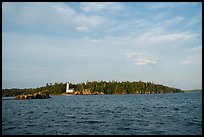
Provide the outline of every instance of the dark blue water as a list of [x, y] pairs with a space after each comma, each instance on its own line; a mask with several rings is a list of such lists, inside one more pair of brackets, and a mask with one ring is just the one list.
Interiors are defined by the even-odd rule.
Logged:
[[35, 134], [40, 135], [44, 134], [48, 135], [56, 134], [63, 135], [61, 134], [82, 135], [95, 135], [93, 134], [105, 135], [109, 134], [113, 135], [117, 134], [136, 135], [187, 135], [202, 135], [202, 92], [195, 92], [193, 93], [178, 93], [156, 94], [141, 94], [137, 95], [133, 94], [125, 95], [84, 95], [62, 96], [53, 96], [49, 99], [18, 100], [2, 100], [2, 135], [11, 134]]

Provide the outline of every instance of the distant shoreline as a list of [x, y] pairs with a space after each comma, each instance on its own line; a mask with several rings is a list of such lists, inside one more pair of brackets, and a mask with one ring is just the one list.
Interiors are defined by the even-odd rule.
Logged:
[[[140, 93], [136, 94], [131, 93], [129, 94], [83, 94], [86, 95], [144, 95], [145, 93], [144, 94]], [[170, 93], [188, 93], [197, 92], [201, 92], [202, 94], [202, 89], [198, 89], [200, 90], [184, 90], [184, 92], [167, 92]], [[62, 93], [64, 94], [50, 94], [50, 96], [71, 96], [84, 95], [82, 94], [66, 94]], [[14, 100], [15, 96], [2, 96], [2, 100]], [[150, 93], [153, 94], [168, 94], [166, 93]]]
[[193, 89], [191, 90], [184, 90], [184, 92], [202, 92], [202, 89]]
[[101, 80], [101, 81], [89, 81], [82, 83], [75, 84], [69, 83], [69, 88], [74, 89], [73, 93], [65, 92], [67, 87], [67, 83], [61, 83], [63, 82], [51, 84], [53, 83], [48, 84], [48, 83], [44, 86], [36, 88], [31, 88], [25, 89], [27, 88], [21, 89], [16, 88], [10, 89], [2, 89], [2, 97], [17, 96], [17, 95], [28, 94], [33, 94], [39, 92], [43, 93], [46, 92], [48, 93], [52, 96], [70, 95], [74, 94], [75, 95], [88, 95], [109, 94], [144, 94], [173, 93], [184, 92], [203, 91], [199, 89], [187, 90], [182, 90], [178, 88], [166, 86], [165, 85], [157, 84], [153, 82], [133, 81], [121, 81], [123, 82], [115, 81], [105, 81]]

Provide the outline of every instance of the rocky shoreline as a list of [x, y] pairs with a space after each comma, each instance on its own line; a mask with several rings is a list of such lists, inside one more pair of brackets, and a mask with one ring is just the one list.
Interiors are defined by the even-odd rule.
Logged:
[[92, 93], [90, 90], [84, 89], [86, 90], [81, 91], [83, 92], [75, 91], [71, 93], [64, 93], [61, 95], [102, 95], [105, 93], [101, 92], [96, 92]]
[[43, 99], [52, 98], [48, 95], [50, 94], [46, 92], [44, 93], [39, 92], [37, 93], [31, 94], [19, 95], [15, 96], [15, 98], [13, 99], [17, 100], [30, 99]]

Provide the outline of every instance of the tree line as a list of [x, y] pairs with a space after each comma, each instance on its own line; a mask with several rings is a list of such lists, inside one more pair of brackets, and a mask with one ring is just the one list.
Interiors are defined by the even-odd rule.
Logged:
[[[147, 94], [162, 93], [166, 93], [185, 92], [180, 89], [172, 87], [165, 86], [160, 84], [155, 84], [152, 82], [141, 82], [143, 81], [136, 82], [132, 82], [126, 81], [122, 82], [112, 81], [91, 81], [93, 82], [86, 81], [88, 82], [75, 84], [70, 83], [70, 88], [74, 88], [76, 90], [74, 91], [82, 92], [85, 90], [89, 90], [91, 93], [102, 92], [105, 94]], [[15, 96], [23, 94], [32, 94], [38, 92], [47, 92], [50, 94], [60, 94], [65, 93], [66, 89], [66, 83], [59, 82], [61, 83], [57, 83], [51, 84], [53, 83], [48, 84], [48, 83], [44, 86], [36, 88], [28, 88], [20, 89], [16, 88], [8, 89], [2, 89], [2, 96]]]

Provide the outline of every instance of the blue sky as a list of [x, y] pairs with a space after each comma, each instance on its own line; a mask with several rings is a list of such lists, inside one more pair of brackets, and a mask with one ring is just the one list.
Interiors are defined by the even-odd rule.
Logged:
[[184, 89], [202, 88], [202, 3], [198, 3], [178, 2], [174, 3], [168, 2], [153, 2], [155, 3], [147, 2], [115, 2], [99, 2], [95, 3], [88, 2], [48, 3], [35, 3], [27, 2], [20, 3], [4, 2], [2, 5], [2, 29], [2, 84], [3, 88], [33, 88], [43, 86], [47, 83], [62, 82], [67, 82], [78, 83], [87, 81], [100, 80], [110, 81], [114, 80], [121, 81], [151, 81], [173, 87]]

